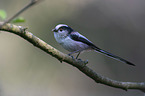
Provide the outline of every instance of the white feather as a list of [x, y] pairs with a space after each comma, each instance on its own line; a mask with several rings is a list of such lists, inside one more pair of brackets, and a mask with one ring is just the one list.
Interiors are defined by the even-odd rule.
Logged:
[[60, 27], [64, 26], [69, 27], [65, 24], [60, 24], [56, 26], [55, 28], [57, 31]]

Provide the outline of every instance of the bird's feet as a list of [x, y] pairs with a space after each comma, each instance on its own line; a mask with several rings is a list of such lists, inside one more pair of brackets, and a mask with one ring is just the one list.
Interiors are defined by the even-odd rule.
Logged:
[[78, 58], [77, 59], [78, 55], [76, 58], [74, 58], [75, 57], [70, 54], [67, 54], [72, 57], [72, 59], [76, 59], [85, 63], [86, 64], [88, 64], [88, 60], [84, 61], [82, 59]]
[[72, 57], [72, 59], [75, 59], [74, 56], [73, 56], [70, 54], [67, 55]]

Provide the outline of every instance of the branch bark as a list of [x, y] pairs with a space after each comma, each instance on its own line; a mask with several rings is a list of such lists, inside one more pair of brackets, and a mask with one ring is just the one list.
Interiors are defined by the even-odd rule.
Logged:
[[12, 24], [5, 24], [4, 26], [3, 23], [4, 22], [0, 22], [0, 27], [2, 24], [3, 26], [0, 29], [0, 31], [3, 31], [12, 33], [17, 35], [23, 38], [38, 48], [39, 48], [45, 52], [49, 54], [57, 59], [62, 62], [63, 61], [77, 68], [82, 72], [92, 79], [97, 83], [105, 84], [106, 85], [116, 88], [118, 88], [126, 90], [131, 89], [135, 89], [145, 92], [145, 82], [125, 82], [113, 80], [107, 77], [105, 77], [97, 73], [87, 66], [85, 65], [89, 62], [85, 61], [83, 61], [75, 59], [70, 56], [59, 51], [42, 40], [35, 36], [30, 32], [29, 32], [25, 29], [28, 29], [21, 26], [17, 26]]

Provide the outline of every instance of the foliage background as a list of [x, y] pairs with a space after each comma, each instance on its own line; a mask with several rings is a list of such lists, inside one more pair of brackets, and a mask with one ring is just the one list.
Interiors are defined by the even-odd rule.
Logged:
[[[145, 46], [144, 42], [145, 40], [145, 10], [145, 1], [141, 0], [45, 0], [39, 4], [34, 6], [22, 14], [21, 15], [26, 19], [26, 23], [16, 24], [27, 27], [32, 33], [56, 48], [63, 52], [68, 53], [58, 44], [56, 42], [51, 31], [57, 24], [62, 23], [67, 24], [84, 35], [101, 48], [120, 56], [128, 60], [133, 62], [138, 66], [132, 67], [94, 52], [85, 53], [80, 56], [84, 60], [88, 59], [89, 61], [88, 66], [95, 70], [97, 72], [103, 75], [116, 80], [125, 81], [145, 81], [144, 70], [145, 66], [144, 62], [145, 60], [145, 56], [144, 52]], [[135, 90], [129, 90], [128, 92], [96, 83], [73, 67], [64, 63], [61, 64], [59, 61], [35, 47], [23, 39], [13, 34], [1, 32], [0, 35], [0, 93], [1, 96], [69, 96], [112, 96], [143, 96], [142, 92]], [[7, 13], [8, 17], [12, 16], [15, 13], [28, 3], [31, 0], [0, 0], [0, 9], [4, 9]]]

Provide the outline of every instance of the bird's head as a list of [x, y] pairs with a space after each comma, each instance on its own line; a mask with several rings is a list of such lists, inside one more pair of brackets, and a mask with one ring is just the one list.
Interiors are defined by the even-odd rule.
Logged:
[[68, 34], [69, 34], [74, 30], [72, 28], [65, 24], [59, 24], [53, 29], [51, 30], [54, 32], [60, 34], [65, 34], [63, 35]]

